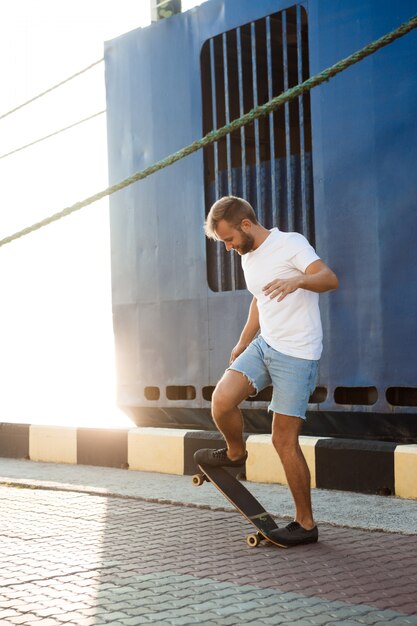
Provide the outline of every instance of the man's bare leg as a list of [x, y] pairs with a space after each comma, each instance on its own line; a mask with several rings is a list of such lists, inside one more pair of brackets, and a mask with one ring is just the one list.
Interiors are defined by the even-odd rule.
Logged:
[[310, 473], [298, 440], [302, 425], [302, 420], [297, 417], [283, 415], [274, 413], [272, 429], [272, 442], [281, 460], [286, 476], [288, 484], [294, 500], [296, 510], [295, 519], [302, 527], [308, 530], [314, 528], [315, 524], [313, 517], [311, 502], [311, 492]]
[[218, 383], [213, 393], [212, 400], [212, 415], [215, 423], [218, 429], [223, 435], [227, 444], [228, 451], [227, 455], [232, 461], [241, 458], [245, 453], [246, 448], [243, 436], [243, 420], [241, 412], [239, 408], [239, 404], [255, 391], [248, 379], [241, 373], [234, 370], [227, 370]]

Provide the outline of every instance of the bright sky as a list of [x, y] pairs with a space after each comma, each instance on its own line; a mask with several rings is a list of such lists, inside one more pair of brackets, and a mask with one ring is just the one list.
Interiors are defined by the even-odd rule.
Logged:
[[[28, 423], [104, 427], [132, 427], [132, 422], [116, 408], [114, 350], [112, 329], [108, 203], [106, 199], [35, 233], [0, 248], [0, 422]], [[101, 58], [103, 54], [103, 42], [133, 29], [150, 23], [150, 0], [73, 0], [67, 3], [54, 0], [7, 0], [2, 3], [2, 19], [0, 23], [0, 80], [1, 86], [0, 115], [15, 107]], [[93, 120], [21, 152], [0, 160], [0, 239], [108, 186], [105, 114]], [[105, 108], [104, 67], [103, 62], [80, 77], [10, 116], [0, 120], [0, 156]], [[183, 11], [202, 2], [197, 0], [183, 0]]]

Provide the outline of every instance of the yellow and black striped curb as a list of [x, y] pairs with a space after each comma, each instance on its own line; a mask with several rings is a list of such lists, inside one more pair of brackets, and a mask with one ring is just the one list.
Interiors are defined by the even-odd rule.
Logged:
[[[1, 423], [0, 428], [0, 457], [27, 459], [34, 461], [126, 468], [134, 470], [182, 475], [190, 475], [197, 471], [192, 456], [197, 449], [206, 447], [217, 448], [223, 445], [221, 436], [218, 432], [161, 428], [106, 429], [50, 426]], [[391, 442], [369, 441], [349, 439], [301, 436], [300, 444], [310, 470], [312, 487], [386, 495], [394, 495], [406, 498], [417, 498], [417, 444], [402, 445]], [[284, 471], [272, 444], [270, 435], [246, 435], [246, 442], [249, 455], [245, 470], [247, 479], [254, 482], [287, 484]]]

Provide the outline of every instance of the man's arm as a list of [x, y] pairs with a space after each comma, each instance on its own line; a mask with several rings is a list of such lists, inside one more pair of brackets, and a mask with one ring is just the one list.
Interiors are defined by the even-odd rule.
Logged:
[[249, 345], [256, 335], [259, 329], [259, 315], [256, 298], [253, 297], [249, 310], [247, 321], [243, 329], [238, 342], [232, 351], [229, 363], [232, 363]]
[[264, 286], [263, 290], [265, 295], [269, 295], [271, 299], [277, 298], [278, 302], [282, 300], [289, 294], [300, 288], [319, 293], [337, 289], [339, 285], [338, 279], [335, 273], [321, 260], [316, 260], [307, 267], [304, 273], [289, 279], [276, 279]]

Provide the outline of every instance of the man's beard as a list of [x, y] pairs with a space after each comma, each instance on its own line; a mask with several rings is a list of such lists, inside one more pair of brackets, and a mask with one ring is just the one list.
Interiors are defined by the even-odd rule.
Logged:
[[253, 250], [254, 242], [254, 238], [253, 236], [243, 232], [243, 231], [239, 229], [241, 233], [241, 238], [242, 238], [241, 242], [237, 248], [236, 249], [237, 252], [242, 255], [247, 253]]

